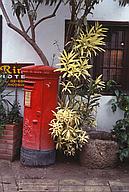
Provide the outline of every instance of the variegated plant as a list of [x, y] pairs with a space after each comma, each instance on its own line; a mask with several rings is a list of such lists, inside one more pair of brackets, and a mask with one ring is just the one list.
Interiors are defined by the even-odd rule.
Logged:
[[58, 110], [56, 114], [54, 111], [55, 119], [52, 120], [50, 125], [51, 125], [52, 128], [49, 130], [52, 130], [52, 133], [51, 133], [54, 139], [55, 141], [56, 139], [56, 149], [60, 149], [63, 150], [66, 155], [75, 155], [76, 150], [80, 149], [88, 140], [88, 136], [87, 133], [80, 128], [80, 117], [78, 113], [74, 110], [71, 109], [66, 106], [65, 108], [58, 108]]
[[101, 46], [105, 45], [104, 40], [106, 29], [97, 23], [97, 24], [90, 29], [85, 31], [86, 32], [81, 32], [77, 39], [74, 39], [72, 43], [73, 43], [72, 50], [68, 53], [65, 49], [60, 57], [60, 63], [56, 65], [61, 66], [56, 71], [62, 72], [62, 80], [60, 84], [61, 90], [60, 107], [58, 108], [56, 114], [54, 111], [55, 118], [51, 121], [50, 126], [51, 126], [52, 136], [55, 140], [57, 149], [62, 149], [66, 155], [75, 155], [76, 150], [81, 150], [83, 146], [88, 140], [88, 136], [86, 130], [82, 129], [82, 127], [90, 128], [96, 126], [96, 122], [94, 112], [99, 104], [99, 100], [101, 95], [101, 91], [103, 90], [105, 86], [102, 80], [102, 74], [94, 80], [92, 79], [90, 71], [93, 66], [89, 62], [93, 55], [94, 57], [98, 52], [105, 51]]

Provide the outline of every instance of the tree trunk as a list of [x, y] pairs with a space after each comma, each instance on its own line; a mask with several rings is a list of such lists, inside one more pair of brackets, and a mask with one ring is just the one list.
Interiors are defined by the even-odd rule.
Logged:
[[49, 63], [45, 55], [38, 45], [35, 43], [37, 42], [35, 42], [24, 32], [20, 30], [14, 25], [12, 23], [8, 23], [8, 26], [22, 36], [32, 47], [36, 52], [40, 58], [44, 66], [49, 66]]

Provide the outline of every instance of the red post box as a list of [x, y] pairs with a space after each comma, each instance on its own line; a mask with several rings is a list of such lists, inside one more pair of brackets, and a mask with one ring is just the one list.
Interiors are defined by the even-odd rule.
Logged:
[[54, 163], [55, 161], [55, 146], [50, 133], [49, 128], [49, 124], [53, 117], [52, 109], [54, 111], [57, 105], [58, 85], [59, 74], [58, 72], [54, 72], [55, 68], [46, 66], [30, 66], [28, 67], [24, 67], [23, 66], [22, 71], [25, 75], [24, 96], [24, 115], [23, 134], [20, 160], [22, 164], [32, 166], [36, 166], [49, 165]]

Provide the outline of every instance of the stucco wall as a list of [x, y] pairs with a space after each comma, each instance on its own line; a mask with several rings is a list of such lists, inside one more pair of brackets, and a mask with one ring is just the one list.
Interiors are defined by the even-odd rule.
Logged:
[[102, 0], [104, 1], [97, 5], [96, 5], [94, 10], [93, 11], [93, 15], [90, 15], [89, 18], [92, 19], [99, 20], [116, 21], [129, 21], [129, 6], [124, 7], [120, 7], [118, 3], [118, 0], [114, 1], [115, 0]]
[[[69, 18], [69, 14], [68, 7], [62, 5], [60, 9], [57, 14], [56, 18], [50, 19], [49, 21], [45, 22], [38, 27], [37, 30], [37, 41], [49, 60], [50, 64], [52, 64], [53, 53], [56, 57], [54, 61], [54, 65], [56, 63], [58, 59], [59, 51], [55, 45], [53, 44], [56, 40], [59, 46], [60, 50], [60, 52], [63, 48], [64, 42], [65, 20]], [[39, 59], [31, 47], [18, 35], [6, 26], [5, 20], [3, 18], [3, 42], [2, 57], [2, 61], [7, 63], [12, 62], [32, 62], [37, 64], [41, 63]], [[129, 8], [128, 6], [124, 8], [119, 7], [117, 3], [112, 0], [103, 0], [103, 2], [98, 5], [96, 5], [92, 15], [89, 15], [88, 19], [96, 20], [119, 21], [129, 21]], [[108, 101], [112, 98], [105, 96], [101, 97], [100, 106], [98, 109], [97, 118], [97, 126], [99, 129], [103, 129], [110, 130], [117, 119], [119, 119], [121, 115], [121, 112], [117, 112], [117, 113], [113, 115], [110, 109], [109, 103]], [[5, 0], [4, 2], [7, 9], [9, 13], [10, 17], [13, 21], [15, 23], [16, 21], [11, 12], [10, 9], [9, 1]], [[40, 9], [39, 15], [41, 15], [41, 13], [51, 13], [52, 9], [52, 7], [46, 7], [41, 10]], [[21, 104], [22, 108], [22, 114], [23, 112], [23, 90], [19, 89], [19, 100]]]

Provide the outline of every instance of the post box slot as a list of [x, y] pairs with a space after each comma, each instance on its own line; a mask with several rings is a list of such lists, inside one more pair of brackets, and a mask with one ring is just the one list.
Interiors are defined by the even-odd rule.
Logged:
[[30, 89], [34, 88], [34, 84], [36, 83], [32, 82], [25, 81], [24, 84], [25, 82], [25, 88], [29, 88]]
[[25, 86], [34, 86], [34, 83], [29, 82], [25, 82]]

